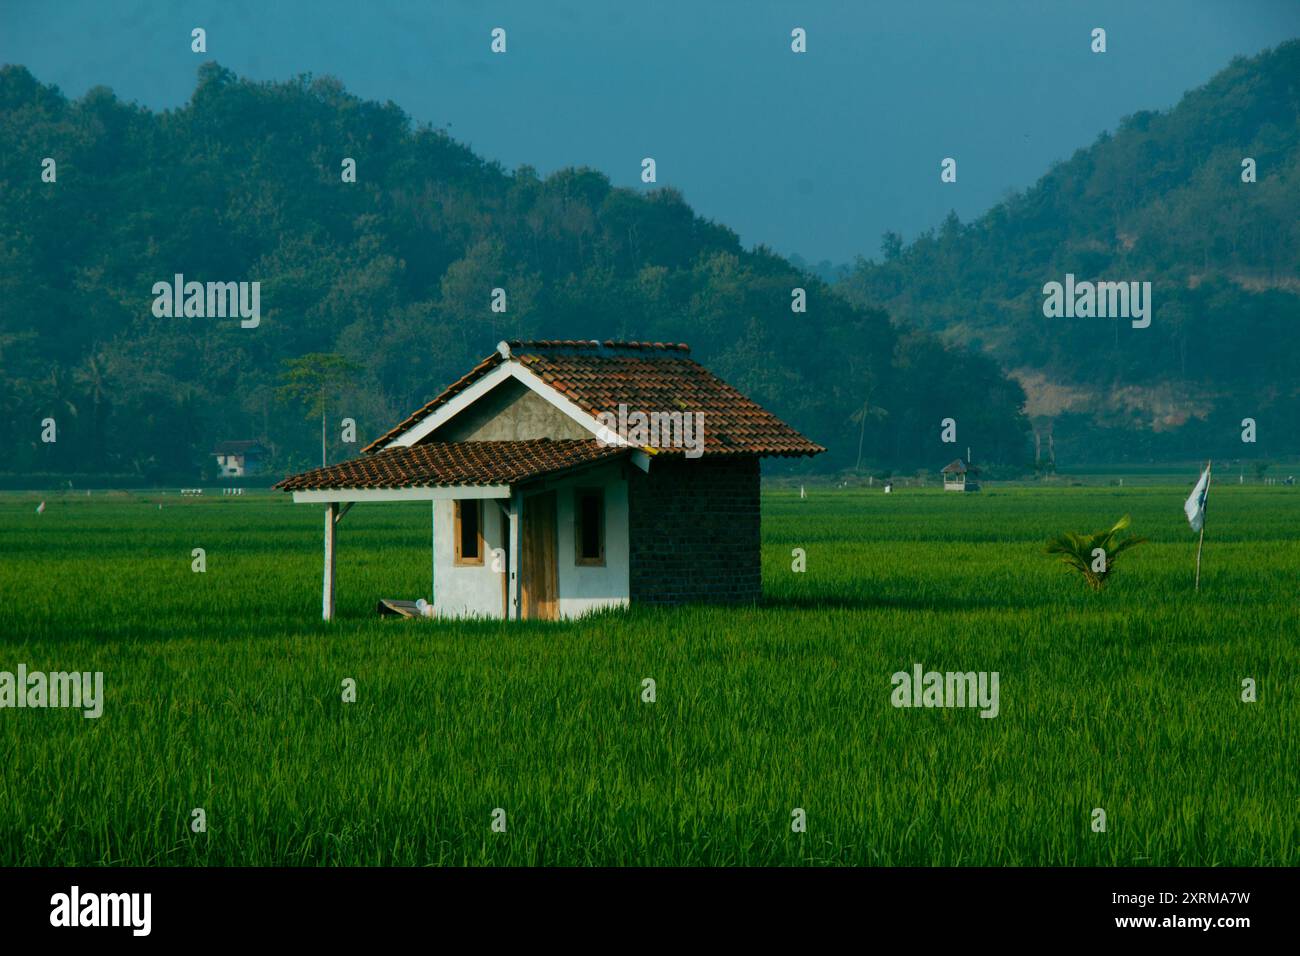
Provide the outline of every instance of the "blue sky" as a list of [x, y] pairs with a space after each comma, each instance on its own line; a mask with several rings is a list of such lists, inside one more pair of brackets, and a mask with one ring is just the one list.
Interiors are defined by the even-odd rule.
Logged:
[[[950, 208], [969, 221], [1137, 109], [1167, 109], [1239, 54], [1250, 55], [1300, 34], [1300, 3], [1293, 0], [906, 0], [902, 2], [811, 0], [692, 0], [530, 0], [526, 2], [214, 0], [164, 3], [135, 0], [1, 0], [0, 62], [19, 63], [74, 98], [97, 84], [151, 108], [177, 107], [189, 98], [199, 63], [210, 58], [250, 79], [282, 79], [306, 72], [335, 75], [360, 97], [397, 102], [415, 121], [432, 123], [509, 169], [526, 162], [545, 174], [571, 164], [600, 168], [618, 185], [639, 186], [640, 158], [655, 156], [660, 183], [677, 187], [699, 213], [736, 229], [744, 243], [841, 263], [860, 253], [874, 257], [886, 228], [911, 236], [939, 222]], [[946, 155], [958, 159], [958, 183], [941, 184], [938, 165]], [[790, 52], [790, 30], [798, 25], [808, 31], [808, 53]], [[208, 56], [190, 52], [190, 29], [207, 29]], [[490, 30], [507, 29], [508, 54], [490, 53]], [[1108, 53], [1090, 53], [1090, 30], [1107, 29]]]

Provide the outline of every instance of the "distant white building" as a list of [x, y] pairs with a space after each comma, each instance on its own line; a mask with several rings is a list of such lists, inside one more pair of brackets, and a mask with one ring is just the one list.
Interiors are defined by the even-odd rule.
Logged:
[[212, 453], [216, 459], [221, 477], [242, 477], [260, 474], [266, 455], [266, 450], [258, 441], [226, 441], [218, 444]]

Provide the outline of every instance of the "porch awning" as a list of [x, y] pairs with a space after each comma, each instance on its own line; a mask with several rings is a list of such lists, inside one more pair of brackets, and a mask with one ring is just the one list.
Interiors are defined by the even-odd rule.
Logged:
[[297, 501], [382, 499], [379, 493], [398, 490], [416, 492], [402, 497], [449, 498], [448, 489], [478, 490], [463, 497], [507, 497], [511, 485], [631, 454], [632, 448], [605, 444], [595, 439], [433, 442], [406, 447], [397, 447], [284, 478], [273, 487], [294, 493]]

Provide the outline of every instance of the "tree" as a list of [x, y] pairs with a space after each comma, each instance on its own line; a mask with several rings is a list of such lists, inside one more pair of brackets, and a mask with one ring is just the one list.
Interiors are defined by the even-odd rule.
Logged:
[[883, 233], [881, 241], [881, 250], [884, 261], [891, 263], [899, 259], [904, 248], [902, 235], [892, 230]]
[[849, 416], [849, 422], [861, 425], [860, 429], [857, 456], [855, 467], [855, 472], [860, 471], [861, 467], [866, 424], [869, 419], [881, 419], [889, 415], [885, 409], [872, 405], [871, 398], [875, 385], [868, 386], [867, 396], [862, 405]]
[[345, 386], [350, 385], [360, 367], [340, 355], [332, 353], [312, 353], [283, 362], [284, 367], [276, 393], [279, 400], [287, 402], [298, 401], [307, 409], [308, 420], [319, 414], [321, 421], [322, 467], [327, 464], [327, 409], [331, 395], [342, 391]]

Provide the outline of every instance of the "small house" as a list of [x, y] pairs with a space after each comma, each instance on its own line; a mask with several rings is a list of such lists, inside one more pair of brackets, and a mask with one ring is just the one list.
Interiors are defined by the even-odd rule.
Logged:
[[979, 473], [978, 469], [968, 465], [959, 458], [942, 469], [944, 491], [975, 492], [981, 490], [977, 478]]
[[355, 504], [412, 501], [431, 502], [433, 617], [571, 618], [597, 609], [635, 604], [746, 603], [761, 598], [760, 523], [760, 458], [771, 456], [811, 456], [825, 451], [691, 359], [686, 345], [632, 342], [506, 341], [459, 380], [366, 447], [356, 459], [287, 477], [274, 487], [292, 493], [294, 502], [325, 506], [323, 617], [333, 617], [337, 525]]
[[258, 441], [226, 441], [218, 444], [212, 453], [216, 458], [220, 477], [243, 477], [261, 474], [267, 451]]

